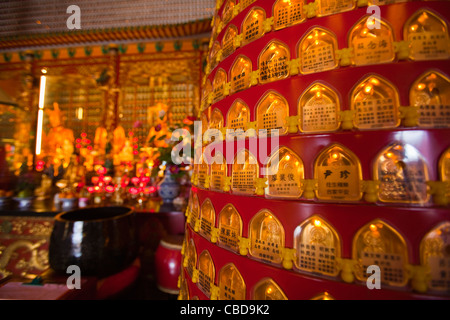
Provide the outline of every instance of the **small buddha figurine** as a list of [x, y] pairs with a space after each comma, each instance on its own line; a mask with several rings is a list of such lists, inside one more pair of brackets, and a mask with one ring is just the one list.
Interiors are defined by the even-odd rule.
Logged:
[[61, 115], [62, 113], [57, 102], [54, 102], [53, 105], [54, 109], [52, 110], [48, 109], [44, 110], [49, 117], [51, 128], [44, 140], [44, 147], [45, 153], [53, 159], [52, 163], [57, 164], [62, 162], [69, 163], [72, 155], [74, 151], [74, 135], [72, 130], [67, 128], [63, 127], [61, 123]]

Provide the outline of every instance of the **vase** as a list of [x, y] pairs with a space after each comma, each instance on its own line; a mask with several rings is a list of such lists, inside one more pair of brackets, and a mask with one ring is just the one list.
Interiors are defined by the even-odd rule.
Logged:
[[171, 204], [176, 197], [178, 196], [180, 188], [179, 184], [168, 169], [166, 169], [164, 177], [158, 185], [158, 193], [159, 195], [162, 199], [164, 204]]

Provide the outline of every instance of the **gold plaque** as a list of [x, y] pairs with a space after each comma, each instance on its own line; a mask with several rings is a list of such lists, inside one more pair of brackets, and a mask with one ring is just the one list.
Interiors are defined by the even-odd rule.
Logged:
[[270, 130], [274, 129], [278, 130], [278, 135], [283, 135], [287, 133], [288, 126], [287, 125], [287, 118], [289, 115], [289, 106], [287, 100], [282, 96], [278, 93], [274, 91], [269, 91], [261, 98], [258, 104], [256, 109], [256, 113], [257, 129], [266, 129], [269, 136]]
[[222, 54], [223, 58], [225, 58], [230, 55], [234, 52], [236, 48], [234, 44], [234, 40], [239, 33], [237, 27], [234, 25], [229, 25], [229, 26], [226, 30], [222, 40]]
[[315, 178], [318, 182], [318, 187], [316, 191], [317, 198], [321, 200], [332, 201], [359, 201], [362, 196], [362, 187], [361, 183], [362, 179], [361, 166], [360, 162], [356, 155], [348, 149], [338, 144], [334, 144], [320, 153], [315, 162], [314, 167], [314, 174]]
[[215, 41], [212, 46], [211, 50], [210, 51], [209, 58], [210, 70], [212, 70], [216, 67], [218, 63], [217, 59], [217, 55], [221, 48], [220, 43], [217, 41]]
[[279, 0], [275, 2], [273, 8], [274, 26], [274, 30], [278, 30], [290, 26], [303, 22], [307, 18], [303, 11], [303, 8], [306, 3], [306, 0]]
[[222, 113], [219, 109], [215, 108], [212, 113], [211, 116], [209, 125], [209, 129], [220, 129], [223, 127], [224, 123], [224, 121]]
[[245, 102], [240, 99], [236, 99], [233, 103], [228, 112], [227, 119], [227, 128], [232, 129], [231, 136], [241, 138], [245, 138], [245, 134], [247, 123], [250, 122], [250, 112], [249, 108]]
[[252, 64], [251, 60], [247, 57], [240, 54], [235, 60], [231, 68], [230, 75], [230, 80], [231, 84], [230, 93], [232, 94], [239, 91], [249, 88], [251, 84], [250, 79], [250, 75], [252, 71]]
[[211, 164], [211, 168], [210, 189], [214, 191], [218, 191], [222, 192], [223, 190], [225, 177], [227, 177], [227, 164], [225, 159], [222, 154], [216, 154], [214, 158], [219, 159], [220, 156], [221, 157], [222, 161], [213, 161]]
[[406, 268], [409, 262], [407, 246], [402, 236], [392, 227], [380, 220], [376, 220], [367, 224], [357, 231], [353, 240], [352, 251], [353, 260], [357, 261], [355, 275], [358, 280], [366, 282], [370, 273], [367, 273], [368, 267], [374, 265], [380, 267], [381, 285], [398, 286], [404, 286], [408, 282], [408, 278]]
[[439, 161], [439, 171], [440, 177], [442, 182], [447, 182], [447, 188], [446, 195], [450, 200], [450, 148], [448, 148], [442, 155]]
[[[270, 159], [267, 166], [275, 169], [275, 173], [268, 176], [268, 186], [266, 189], [266, 196], [269, 198], [290, 198], [295, 199], [301, 197], [302, 191], [301, 180], [304, 179], [304, 167], [302, 159], [294, 152], [286, 147], [280, 147]], [[274, 167], [274, 161], [279, 163]]]
[[194, 274], [194, 270], [196, 270], [197, 262], [197, 256], [195, 244], [193, 240], [194, 239], [191, 239], [188, 246], [186, 255], [187, 257], [187, 271], [189, 275], [191, 278], [192, 279]]
[[211, 82], [209, 79], [207, 79], [204, 86], [203, 85], [202, 92], [202, 101], [206, 101], [209, 95], [209, 94], [213, 92], [213, 90]]
[[[349, 48], [353, 48], [352, 62], [357, 66], [364, 65], [378, 64], [392, 62], [395, 58], [395, 53], [393, 45], [394, 40], [392, 28], [384, 21], [368, 16], [363, 16], [354, 26], [351, 30], [348, 37]], [[373, 18], [370, 20], [367, 18]]]
[[431, 290], [439, 291], [447, 293], [450, 291], [450, 221], [446, 221], [441, 223], [425, 235], [420, 244], [420, 252], [421, 264], [429, 269], [429, 280], [428, 285]]
[[206, 239], [210, 240], [211, 238], [212, 228], [215, 227], [215, 212], [214, 208], [210, 199], [206, 199], [203, 203], [201, 207], [200, 214], [200, 234], [204, 236]]
[[276, 40], [272, 40], [265, 48], [261, 53], [258, 59], [259, 75], [259, 82], [262, 84], [271, 82], [283, 79], [289, 77], [289, 70], [290, 52], [288, 46]]
[[201, 156], [200, 157], [201, 163], [199, 164], [197, 164], [197, 171], [198, 183], [198, 187], [206, 189], [206, 181], [207, 177], [209, 174], [209, 166], [205, 159], [203, 155], [204, 153], [204, 149], [206, 148], [203, 148], [203, 151]]
[[265, 278], [267, 279], [263, 279], [256, 284], [253, 290], [253, 300], [288, 300], [287, 296], [274, 280], [269, 278]]
[[213, 103], [215, 103], [225, 97], [225, 88], [227, 81], [227, 76], [226, 71], [221, 68], [216, 71], [213, 81]]
[[321, 83], [316, 82], [306, 89], [299, 99], [298, 110], [298, 115], [300, 116], [299, 123], [299, 128], [301, 132], [324, 132], [335, 131], [339, 128], [340, 122], [339, 123], [340, 101], [338, 94], [331, 88]]
[[284, 247], [284, 228], [280, 222], [270, 211], [263, 209], [253, 217], [250, 223], [250, 229], [249, 233], [250, 243], [250, 255], [260, 260], [271, 263], [280, 264], [282, 261], [282, 250]]
[[253, 7], [248, 13], [246, 17], [243, 21], [241, 29], [241, 33], [243, 38], [242, 45], [245, 45], [263, 36], [265, 32], [263, 27], [263, 23], [266, 18], [266, 14], [263, 8], [257, 7]]
[[338, 13], [343, 12], [349, 11], [354, 9], [356, 5], [356, 0], [318, 0], [317, 17], [326, 16]]
[[295, 266], [299, 270], [331, 276], [337, 276], [339, 272], [337, 260], [341, 258], [341, 242], [339, 236], [332, 226], [319, 217], [313, 216], [298, 226], [294, 232], [294, 248], [296, 252]]
[[403, 33], [403, 38], [410, 42], [410, 59], [415, 60], [431, 60], [450, 59], [450, 41], [447, 24], [444, 20], [428, 10], [424, 9], [420, 9], [408, 19], [404, 26]]
[[257, 160], [248, 150], [244, 149], [238, 152], [235, 157], [234, 162], [232, 165], [232, 192], [236, 194], [242, 194], [253, 195], [255, 192], [255, 179], [259, 177], [259, 166]]
[[199, 213], [200, 209], [199, 201], [197, 193], [193, 193], [192, 200], [191, 212], [191, 216], [190, 225], [193, 230], [195, 227], [196, 222], [199, 218]]
[[219, 215], [218, 221], [219, 235], [218, 244], [235, 252], [239, 252], [239, 238], [242, 234], [242, 220], [238, 212], [232, 204], [227, 204], [221, 211]]
[[337, 37], [331, 32], [322, 28], [316, 27], [304, 35], [300, 41], [297, 51], [297, 56], [300, 57], [300, 72], [303, 74], [317, 73], [318, 72], [334, 69], [338, 67], [338, 62], [336, 58], [335, 52], [338, 48]]
[[427, 193], [427, 187], [426, 183], [429, 179], [427, 164], [422, 156], [416, 148], [408, 144], [404, 144], [394, 143], [380, 152], [375, 160], [374, 173], [374, 179], [380, 181], [378, 199], [383, 202], [414, 203], [424, 203], [428, 201], [429, 197]]
[[224, 6], [222, 13], [222, 17], [223, 25], [229, 24], [227, 23], [230, 22], [233, 17], [233, 10], [236, 5], [236, 1], [234, 0], [227, 0], [227, 1]]
[[233, 263], [229, 263], [222, 268], [219, 273], [219, 300], [246, 300], [246, 286], [243, 278], [239, 271]]
[[206, 295], [210, 298], [211, 292], [211, 285], [213, 285], [215, 280], [215, 268], [210, 254], [208, 250], [204, 250], [200, 255], [198, 261], [199, 268], [198, 269], [199, 273], [198, 282], [198, 286], [201, 290]]
[[358, 83], [354, 88], [351, 94], [350, 108], [355, 112], [354, 122], [354, 126], [361, 130], [365, 130], [385, 128], [396, 128], [400, 123], [399, 110], [399, 98], [397, 89], [388, 81], [376, 75], [369, 75]]
[[450, 127], [450, 79], [437, 71], [428, 71], [420, 76], [411, 86], [409, 94], [410, 105], [418, 108], [419, 117], [418, 124], [420, 127], [433, 128], [446, 128]]

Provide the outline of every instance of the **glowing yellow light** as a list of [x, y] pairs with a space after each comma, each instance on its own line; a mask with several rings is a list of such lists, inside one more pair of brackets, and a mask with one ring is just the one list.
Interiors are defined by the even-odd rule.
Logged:
[[319, 91], [317, 92], [316, 93], [316, 97], [319, 98], [321, 97], [321, 92]]
[[319, 44], [319, 40], [315, 40], [315, 45], [318, 45]]
[[273, 290], [271, 287], [268, 287], [266, 291], [267, 294], [271, 294]]
[[371, 85], [367, 85], [367, 87], [366, 85], [364, 89], [365, 93], [369, 94], [367, 93], [370, 93], [372, 90], [372, 86]]
[[290, 160], [290, 156], [288, 155], [285, 156], [286, 161], [289, 161]]
[[36, 155], [40, 155], [41, 151], [42, 136], [42, 132], [43, 114], [43, 109], [39, 109], [38, 112], [37, 128], [36, 145]]
[[41, 68], [41, 73], [46, 74], [47, 73], [47, 69], [43, 68], [42, 70]]
[[379, 83], [380, 83], [378, 79], [374, 78], [371, 78], [370, 80], [370, 84], [371, 83], [374, 85], [379, 85]]
[[315, 222], [314, 223], [315, 227], [321, 227], [321, 221], [317, 219], [313, 221]]
[[39, 103], [39, 108], [42, 109], [44, 108], [45, 90], [46, 86], [46, 76], [41, 76], [40, 81], [40, 86]]
[[339, 156], [338, 153], [333, 153], [332, 156], [333, 159], [338, 159]]
[[46, 80], [46, 76], [41, 76], [40, 83], [40, 89], [38, 109], [37, 129], [36, 134], [36, 142], [35, 151], [36, 155], [40, 155], [41, 151], [42, 137], [43, 115], [44, 102], [45, 94]]
[[391, 158], [393, 157], [393, 153], [389, 152], [387, 154], [386, 152], [386, 157]]
[[370, 227], [369, 227], [372, 232], [376, 232], [377, 230], [377, 226], [376, 226], [373, 224], [371, 224]]
[[417, 86], [418, 90], [422, 90], [425, 89], [426, 85], [422, 83], [419, 83]]
[[[299, 161], [296, 161], [295, 164], [295, 166], [299, 166]], [[450, 155], [449, 156], [450, 158]]]

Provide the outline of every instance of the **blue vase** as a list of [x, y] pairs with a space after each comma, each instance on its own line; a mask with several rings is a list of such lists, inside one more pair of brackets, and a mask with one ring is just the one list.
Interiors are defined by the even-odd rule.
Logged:
[[163, 203], [167, 204], [172, 203], [173, 200], [177, 197], [179, 193], [180, 187], [178, 183], [173, 177], [171, 173], [167, 168], [163, 179], [158, 185], [158, 192], [159, 196], [163, 199]]

